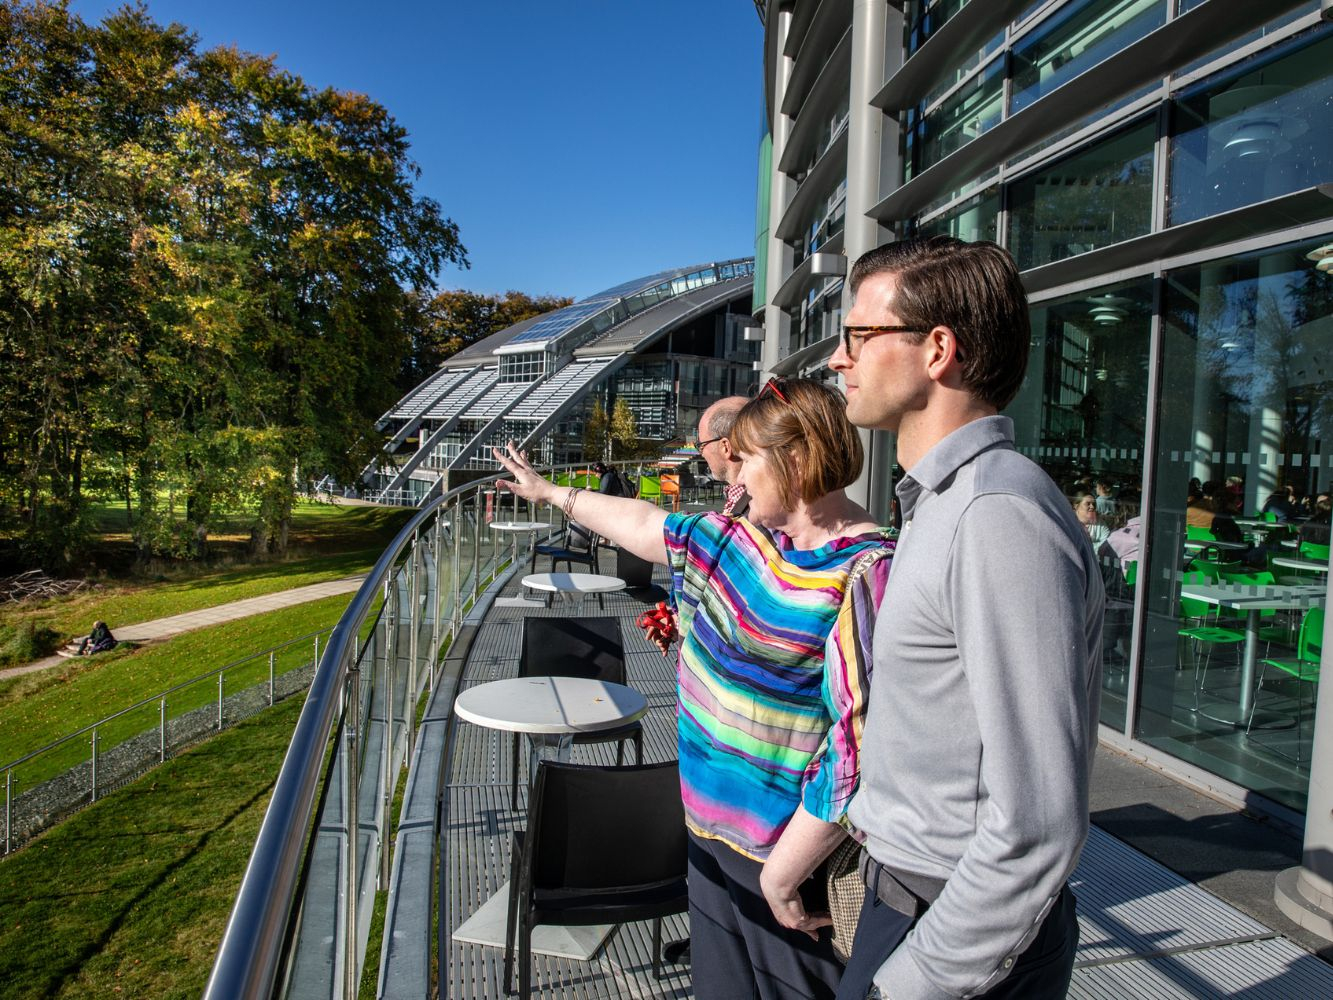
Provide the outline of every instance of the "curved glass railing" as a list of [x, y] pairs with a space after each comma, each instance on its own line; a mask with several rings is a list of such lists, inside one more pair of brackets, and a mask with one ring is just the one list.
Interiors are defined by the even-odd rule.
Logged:
[[417, 707], [439, 681], [444, 654], [462, 626], [466, 612], [505, 574], [530, 536], [492, 531], [488, 525], [505, 520], [541, 521], [554, 527], [552, 510], [539, 513], [509, 494], [496, 492], [493, 476], [455, 489], [425, 504], [382, 554], [326, 642], [243, 879], [204, 995], [215, 1000], [256, 997], [351, 997], [357, 995], [376, 890], [390, 872], [389, 815], [398, 776], [412, 754]]

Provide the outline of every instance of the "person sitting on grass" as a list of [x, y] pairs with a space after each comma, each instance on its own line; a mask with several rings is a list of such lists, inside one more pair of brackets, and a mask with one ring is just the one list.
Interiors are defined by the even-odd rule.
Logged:
[[112, 649], [117, 643], [109, 628], [104, 621], [98, 620], [94, 622], [91, 633], [81, 641], [78, 651], [78, 656], [91, 655]]

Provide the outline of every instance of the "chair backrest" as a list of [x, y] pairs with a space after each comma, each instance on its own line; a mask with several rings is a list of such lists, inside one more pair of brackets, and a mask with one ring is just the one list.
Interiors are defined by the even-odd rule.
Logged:
[[1126, 584], [1132, 587], [1135, 585], [1137, 576], [1137, 560], [1130, 560], [1125, 564], [1123, 572]]
[[566, 527], [565, 548], [572, 552], [591, 552], [595, 546], [597, 539], [596, 534], [577, 522], [569, 521]]
[[1190, 525], [1188, 525], [1186, 538], [1192, 540], [1198, 540], [1213, 541], [1217, 540], [1211, 529]]
[[539, 768], [528, 817], [529, 836], [533, 838], [531, 882], [535, 888], [569, 888], [594, 889], [665, 883], [685, 876], [687, 841], [677, 762], [619, 767], [577, 765], [542, 760]]
[[623, 643], [618, 619], [608, 617], [558, 618], [524, 618], [524, 629], [518, 676], [564, 676], [594, 679], [624, 684], [626, 675]]
[[1190, 571], [1202, 574], [1208, 579], [1214, 581], [1227, 579], [1239, 572], [1243, 572], [1243, 564], [1236, 562], [1215, 562], [1210, 560], [1195, 558], [1190, 565]]
[[[1206, 618], [1212, 611], [1211, 605], [1204, 601], [1182, 596], [1179, 601], [1181, 615], [1187, 618]], [[1182, 574], [1181, 579], [1182, 584], [1196, 583], [1205, 584], [1213, 582], [1213, 578], [1203, 572], [1191, 571]]]
[[1298, 551], [1301, 558], [1328, 563], [1330, 555], [1330, 546], [1308, 541], [1303, 541], [1299, 543]]
[[1319, 662], [1322, 657], [1322, 643], [1324, 628], [1325, 608], [1313, 608], [1307, 612], [1302, 622], [1298, 645], [1298, 658], [1305, 661]]

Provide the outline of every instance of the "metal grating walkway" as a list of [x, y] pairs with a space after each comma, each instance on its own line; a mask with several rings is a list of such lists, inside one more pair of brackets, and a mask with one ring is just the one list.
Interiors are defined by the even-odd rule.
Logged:
[[[1095, 827], [1071, 883], [1077, 896], [1081, 938], [1070, 997], [1103, 1000], [1134, 998], [1244, 998], [1248, 1000], [1310, 1000], [1333, 997], [1333, 968], [1256, 921]], [[440, 913], [442, 933], [440, 994], [452, 998], [503, 998], [501, 980], [503, 950], [452, 941], [448, 935], [506, 881], [509, 861], [509, 834], [522, 820], [526, 805], [522, 781], [518, 813], [509, 809], [509, 736], [453, 720], [441, 818]], [[534, 987], [542, 997], [605, 999], [690, 996], [692, 989], [687, 967], [665, 965], [661, 982], [651, 975], [651, 923], [621, 926], [589, 963], [538, 956], [534, 961]], [[650, 708], [645, 721], [645, 760], [671, 759], [675, 753], [673, 666], [642, 638], [632, 620], [659, 595], [609, 594], [604, 613], [593, 599], [581, 607], [559, 601], [550, 609], [525, 612], [540, 615], [609, 615], [621, 618], [631, 684], [647, 696]], [[459, 684], [464, 687], [516, 673], [521, 610], [492, 609], [481, 625]], [[574, 747], [574, 761], [613, 763], [613, 745]], [[687, 935], [686, 917], [665, 921], [664, 941]], [[503, 592], [517, 593], [517, 572]], [[615, 572], [611, 555], [604, 557], [604, 572]]]

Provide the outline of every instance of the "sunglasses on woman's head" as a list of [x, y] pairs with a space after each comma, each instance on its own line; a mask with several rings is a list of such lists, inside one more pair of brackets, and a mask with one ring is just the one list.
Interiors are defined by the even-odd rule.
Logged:
[[790, 406], [790, 402], [784, 392], [782, 386], [786, 385], [786, 379], [779, 376], [772, 376], [765, 384], [756, 395], [755, 399], [762, 399], [766, 393], [771, 393], [782, 401]]

